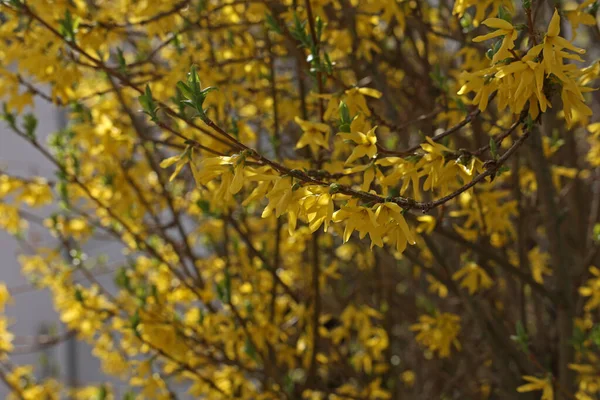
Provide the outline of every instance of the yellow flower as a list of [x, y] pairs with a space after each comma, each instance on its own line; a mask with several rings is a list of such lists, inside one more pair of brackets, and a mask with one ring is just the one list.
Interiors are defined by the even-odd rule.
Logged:
[[426, 275], [426, 279], [429, 283], [429, 287], [428, 291], [432, 293], [436, 293], [440, 298], [446, 298], [448, 294], [448, 290], [446, 286], [442, 283], [430, 275]]
[[590, 272], [594, 277], [587, 280], [585, 284], [579, 288], [579, 293], [584, 297], [589, 297], [584, 307], [586, 311], [592, 311], [600, 306], [600, 269], [592, 265], [589, 269]]
[[598, 123], [594, 123], [587, 126], [587, 130], [592, 134], [588, 138], [588, 142], [590, 146], [590, 149], [586, 156], [587, 161], [593, 166], [600, 166], [600, 122]]
[[15, 235], [23, 229], [27, 227], [27, 222], [20, 218], [19, 212], [18, 208], [8, 204], [0, 203], [0, 228], [5, 229], [9, 233]]
[[421, 215], [423, 216], [418, 216], [417, 219], [420, 223], [416, 230], [419, 233], [426, 232], [424, 233], [429, 234], [435, 229], [437, 221], [435, 217], [430, 215]]
[[453, 14], [462, 17], [470, 7], [475, 7], [476, 11], [473, 20], [473, 25], [477, 27], [484, 18], [488, 9], [497, 10], [501, 6], [508, 10], [510, 12], [514, 11], [514, 2], [511, 0], [456, 0], [454, 3]]
[[175, 169], [171, 176], [170, 175], [169, 181], [172, 181], [180, 172], [183, 168], [190, 160], [191, 148], [187, 147], [181, 154], [164, 159], [160, 164], [160, 168], [167, 168], [174, 164], [176, 165]]
[[462, 279], [460, 286], [462, 287], [466, 287], [471, 295], [472, 295], [478, 291], [489, 288], [493, 286], [493, 281], [484, 269], [473, 262], [469, 262], [468, 264], [453, 274], [452, 279], [457, 281]]
[[414, 385], [416, 377], [414, 372], [410, 370], [405, 370], [401, 375], [402, 382], [403, 382], [405, 386], [410, 387]]
[[451, 348], [453, 346], [460, 351], [460, 344], [457, 338], [460, 331], [460, 316], [449, 313], [437, 313], [435, 316], [423, 315], [419, 317], [419, 322], [410, 327], [411, 330], [417, 332], [416, 341], [429, 349], [433, 353], [437, 352], [440, 358], [446, 358], [450, 356]]
[[4, 283], [0, 283], [0, 312], [3, 312], [5, 309], [5, 305], [11, 301], [11, 297], [9, 292], [5, 284]]
[[326, 232], [333, 217], [334, 207], [333, 198], [331, 194], [327, 193], [323, 193], [321, 194], [307, 197], [303, 205], [306, 211], [310, 231], [315, 232], [323, 223], [324, 229]]
[[573, 370], [577, 372], [577, 380], [579, 383], [579, 391], [577, 394], [577, 400], [593, 400], [600, 391], [600, 372], [597, 367], [589, 364], [569, 364], [569, 369]]
[[22, 201], [31, 207], [40, 207], [50, 203], [52, 200], [52, 192], [50, 188], [45, 179], [41, 178], [37, 178], [30, 182], [24, 184], [21, 193], [15, 198], [19, 201]]
[[578, 54], [583, 54], [586, 52], [584, 49], [578, 48], [568, 41], [560, 36], [560, 15], [558, 14], [558, 10], [555, 10], [546, 35], [544, 39], [543, 48], [544, 63], [546, 67], [547, 74], [554, 73], [562, 80], [566, 80], [561, 78], [562, 74], [560, 68], [562, 65], [562, 58], [567, 55], [563, 53], [559, 53], [563, 48], [574, 52]]
[[349, 109], [351, 115], [355, 115], [360, 112], [366, 116], [370, 116], [371, 112], [366, 102], [365, 96], [366, 96], [378, 99], [382, 96], [382, 93], [374, 89], [368, 88], [353, 88], [345, 91], [345, 101]]
[[346, 223], [343, 235], [343, 241], [347, 242], [355, 229], [360, 233], [359, 237], [363, 239], [368, 232], [373, 242], [377, 236], [376, 229], [379, 225], [376, 219], [375, 214], [372, 209], [357, 205], [357, 199], [352, 199], [347, 204], [342, 206], [339, 210], [335, 211], [332, 217], [334, 222], [338, 223], [345, 221]]
[[491, 28], [496, 29], [496, 31], [480, 36], [474, 37], [473, 42], [480, 42], [501, 36], [504, 36], [502, 44], [500, 48], [493, 57], [492, 62], [493, 63], [503, 60], [512, 56], [509, 50], [513, 49], [515, 45], [514, 42], [518, 36], [518, 32], [512, 24], [502, 19], [496, 18], [490, 18], [482, 22], [483, 24]]
[[[510, 76], [517, 82], [516, 89], [510, 96], [508, 100], [512, 112], [516, 114], [520, 113], [523, 109], [527, 101], [539, 105], [540, 112], [545, 112], [551, 105], [544, 93], [544, 87], [545, 71], [544, 66], [536, 61], [536, 59], [543, 48], [540, 46], [536, 46], [529, 51], [523, 58], [506, 65], [499, 66], [498, 71], [494, 77], [501, 79]], [[531, 118], [536, 118], [538, 114], [534, 112]]]
[[329, 142], [330, 128], [327, 124], [321, 123], [316, 123], [303, 120], [298, 117], [295, 117], [295, 121], [302, 129], [303, 133], [296, 145], [296, 149], [304, 148], [305, 146], [309, 146], [313, 155], [317, 155], [319, 147], [326, 149], [329, 149]]
[[530, 262], [532, 275], [535, 281], [539, 283], [543, 283], [543, 275], [552, 275], [552, 270], [549, 266], [549, 262], [550, 258], [547, 253], [542, 253], [539, 247], [536, 247], [529, 252], [528, 257]]
[[365, 133], [360, 132], [338, 133], [345, 139], [351, 140], [358, 145], [354, 147], [353, 151], [346, 161], [346, 164], [350, 164], [356, 160], [366, 155], [370, 158], [373, 158], [377, 153], [377, 145], [376, 147], [377, 139], [375, 132], [377, 125]]
[[517, 392], [521, 393], [533, 391], [542, 391], [542, 395], [541, 400], [554, 400], [554, 394], [552, 381], [550, 375], [542, 379], [532, 376], [523, 376], [524, 380], [530, 382], [517, 388]]
[[594, 4], [597, 0], [587, 0], [582, 3], [578, 5], [573, 9], [569, 8], [574, 4], [571, 3], [566, 5], [565, 8], [570, 7], [564, 11], [567, 18], [571, 24], [572, 34], [573, 41], [577, 36], [577, 30], [581, 24], [586, 25], [596, 25], [596, 18], [585, 9]]

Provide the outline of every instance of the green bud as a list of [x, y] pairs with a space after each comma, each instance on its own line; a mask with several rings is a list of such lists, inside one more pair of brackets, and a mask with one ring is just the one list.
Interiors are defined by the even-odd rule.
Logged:
[[340, 185], [336, 183], [332, 183], [329, 188], [329, 192], [330, 194], [334, 194], [338, 193], [341, 189], [341, 187]]

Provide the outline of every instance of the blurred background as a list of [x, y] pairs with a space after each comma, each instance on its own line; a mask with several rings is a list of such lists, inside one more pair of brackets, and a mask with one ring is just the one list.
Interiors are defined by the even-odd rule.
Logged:
[[[58, 247], [58, 240], [50, 235], [43, 225], [43, 220], [57, 210], [57, 205], [45, 209], [23, 210], [23, 214], [28, 218], [29, 228], [24, 237], [18, 239], [0, 230], [0, 281], [5, 282], [14, 300], [7, 308], [7, 315], [12, 323], [11, 329], [15, 336], [15, 349], [11, 359], [17, 364], [31, 364], [37, 367], [36, 374], [39, 378], [52, 376], [73, 386], [104, 382], [110, 382], [115, 390], [115, 397], [120, 398], [124, 391], [124, 386], [120, 386], [115, 378], [110, 378], [102, 372], [99, 362], [93, 357], [90, 347], [79, 341], [65, 329], [53, 307], [50, 294], [47, 290], [41, 290], [32, 285], [22, 273], [18, 260], [18, 255], [31, 253], [34, 247]], [[10, 171], [12, 175], [25, 177], [38, 176], [43, 177], [51, 181], [55, 179], [55, 168], [32, 147], [7, 129], [3, 121], [0, 121], [0, 171]], [[99, 235], [96, 240], [87, 242], [84, 250], [89, 261], [98, 263], [98, 255], [105, 268], [95, 273], [97, 278], [106, 287], [113, 287], [112, 272], [123, 257], [117, 248], [111, 249], [111, 241], [103, 241]], [[66, 122], [66, 116], [63, 111], [43, 100], [37, 99], [34, 109], [25, 111], [34, 113], [39, 121], [38, 133], [41, 143], [45, 143], [49, 135], [63, 128]], [[6, 385], [0, 385], [0, 397], [5, 398], [8, 392]]]

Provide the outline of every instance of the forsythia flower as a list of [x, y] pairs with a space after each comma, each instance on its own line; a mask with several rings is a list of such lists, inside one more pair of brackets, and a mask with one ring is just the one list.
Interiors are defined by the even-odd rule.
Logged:
[[460, 316], [449, 313], [441, 313], [434, 316], [426, 315], [419, 316], [419, 322], [411, 326], [411, 330], [417, 332], [416, 340], [422, 345], [426, 347], [433, 353], [437, 352], [440, 358], [446, 358], [450, 356], [451, 348], [453, 346], [460, 351], [460, 344], [457, 338], [460, 331]]
[[366, 155], [371, 159], [377, 154], [377, 145], [376, 147], [377, 139], [375, 132], [378, 126], [375, 126], [366, 133], [358, 132], [340, 133], [344, 139], [352, 140], [356, 145], [353, 150], [352, 154], [346, 159], [346, 164], [351, 164], [356, 160]]
[[327, 124], [321, 123], [317, 123], [306, 121], [296, 117], [295, 122], [302, 128], [303, 133], [296, 145], [297, 150], [298, 149], [309, 146], [313, 155], [316, 155], [320, 146], [325, 149], [329, 149], [329, 142], [330, 128]]
[[543, 379], [538, 378], [533, 376], [523, 376], [523, 379], [529, 382], [517, 388], [517, 392], [521, 393], [533, 391], [542, 391], [542, 395], [541, 400], [554, 400], [554, 396], [553, 385], [551, 378], [549, 376]]
[[453, 274], [452, 279], [457, 281], [462, 279], [460, 286], [462, 287], [466, 287], [471, 295], [481, 290], [487, 289], [493, 286], [493, 281], [484, 269], [473, 262], [469, 262], [468, 264]]
[[[560, 16], [557, 10], [555, 10], [543, 43], [543, 49], [544, 63], [548, 74], [553, 73], [560, 77], [562, 76], [562, 72], [561, 68], [565, 67], [562, 63], [562, 58], [572, 58], [581, 61], [578, 57], [569, 55], [561, 50], [566, 49], [579, 54], [584, 54], [585, 50], [576, 47], [571, 43], [560, 36]], [[560, 79], [564, 81], [567, 79]]]
[[586, 156], [587, 161], [593, 166], [597, 167], [600, 166], [600, 122], [591, 124], [586, 128], [591, 134], [588, 138], [588, 142], [590, 146], [590, 149]]
[[465, 82], [457, 94], [462, 95], [472, 91], [476, 93], [473, 103], [482, 111], [487, 109], [490, 96], [493, 92], [498, 91], [498, 107], [502, 109], [509, 107], [514, 114], [520, 114], [529, 101], [529, 113], [532, 119], [536, 119], [540, 113], [552, 106], [546, 97], [547, 82], [554, 80], [560, 81], [564, 115], [567, 125], [571, 126], [577, 120], [585, 121], [592, 114], [592, 110], [585, 104], [582, 92], [591, 90], [580, 86], [576, 80], [580, 73], [574, 64], [565, 64], [564, 59], [582, 61], [578, 54], [584, 54], [585, 50], [578, 48], [560, 36], [560, 15], [555, 11], [543, 43], [532, 47], [522, 59], [516, 53], [514, 40], [516, 33], [513, 26], [506, 21], [496, 18], [489, 19], [483, 22], [498, 30], [489, 34], [475, 38], [474, 41], [480, 41], [499, 36], [505, 36], [502, 45], [494, 57], [490, 68], [472, 72], [465, 72], [461, 75]]
[[448, 290], [446, 286], [442, 283], [430, 275], [426, 275], [426, 279], [429, 283], [429, 286], [428, 291], [432, 293], [436, 293], [440, 298], [446, 298], [448, 294]]
[[496, 29], [496, 31], [480, 36], [474, 38], [473, 42], [480, 42], [500, 36], [504, 36], [501, 47], [493, 57], [492, 62], [494, 64], [501, 60], [512, 56], [509, 50], [514, 48], [515, 44], [514, 42], [517, 38], [518, 32], [512, 24], [502, 19], [496, 18], [490, 18], [482, 22], [483, 24], [491, 28]]
[[571, 3], [566, 5], [564, 12], [571, 25], [572, 32], [572, 36], [573, 40], [577, 37], [577, 30], [579, 27], [579, 25], [596, 25], [596, 18], [589, 12], [586, 9], [594, 4], [598, 0], [585, 0], [582, 4], [578, 4], [574, 9], [570, 8], [574, 5]]
[[174, 164], [176, 165], [174, 172], [170, 175], [169, 181], [171, 181], [180, 173], [183, 168], [190, 160], [189, 156], [190, 154], [190, 149], [188, 148], [179, 155], [170, 157], [163, 160], [160, 164], [160, 168], [167, 168]]
[[532, 276], [535, 281], [543, 285], [543, 275], [552, 275], [552, 270], [549, 266], [550, 258], [547, 253], [542, 253], [539, 247], [536, 247], [528, 253], [529, 262], [530, 262]]
[[592, 365], [588, 364], [570, 364], [569, 368], [577, 372], [577, 379], [579, 383], [579, 391], [576, 395], [577, 399], [590, 400], [594, 399], [600, 391], [600, 371]]
[[6, 304], [10, 302], [11, 301], [11, 297], [9, 292], [8, 289], [4, 283], [0, 283], [0, 312], [4, 312]]
[[22, 201], [31, 207], [40, 207], [50, 203], [53, 199], [51, 190], [46, 181], [42, 178], [36, 178], [30, 182], [24, 183], [22, 187], [21, 192], [16, 198], [18, 201]]
[[453, 8], [453, 14], [462, 17], [470, 7], [475, 7], [476, 11], [473, 22], [476, 27], [483, 20], [488, 9], [494, 12], [501, 6], [510, 11], [514, 11], [514, 4], [512, 0], [455, 0]]
[[366, 102], [365, 96], [366, 96], [378, 99], [382, 96], [382, 93], [374, 89], [368, 88], [352, 88], [345, 91], [345, 101], [352, 116], [358, 113], [361, 113], [366, 116], [370, 116], [371, 112]]
[[15, 207], [4, 203], [0, 203], [0, 228], [4, 229], [11, 234], [15, 234], [27, 226], [27, 222], [21, 219], [19, 214], [19, 210]]
[[585, 284], [579, 288], [579, 293], [583, 296], [589, 298], [586, 303], [584, 308], [588, 311], [594, 310], [600, 306], [600, 269], [592, 265], [589, 269], [590, 272], [594, 277], [587, 280]]

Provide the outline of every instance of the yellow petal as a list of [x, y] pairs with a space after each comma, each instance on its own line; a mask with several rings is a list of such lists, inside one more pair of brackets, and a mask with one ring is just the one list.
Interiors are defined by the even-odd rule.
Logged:
[[560, 17], [556, 8], [555, 11], [549, 26], [547, 35], [551, 37], [555, 37], [559, 35], [560, 31]]
[[367, 96], [379, 99], [380, 98], [382, 97], [382, 93], [374, 89], [370, 88], [359, 88], [358, 91], [360, 93]]
[[489, 18], [482, 22], [485, 25], [491, 28], [496, 29], [500, 29], [507, 30], [509, 31], [514, 29], [514, 27], [508, 21], [498, 18]]
[[497, 30], [497, 31], [492, 32], [485, 35], [478, 36], [472, 39], [473, 42], [480, 42], [488, 40], [499, 36], [506, 35], [506, 32], [505, 32], [501, 30]]

